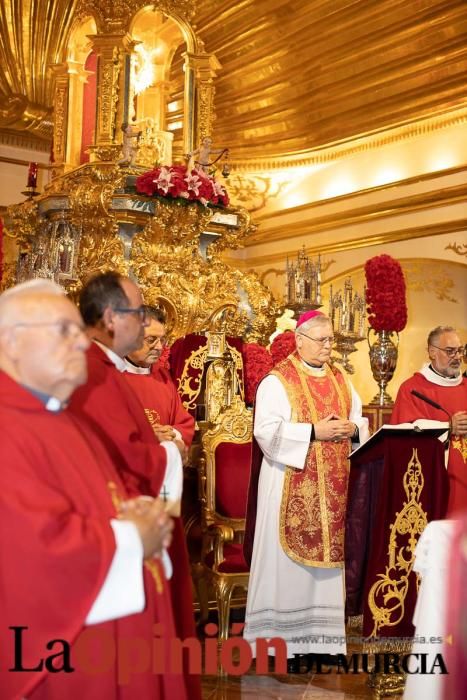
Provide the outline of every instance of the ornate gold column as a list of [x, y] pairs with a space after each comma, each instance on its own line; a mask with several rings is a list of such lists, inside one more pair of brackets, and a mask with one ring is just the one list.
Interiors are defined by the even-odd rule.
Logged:
[[53, 152], [54, 164], [52, 172], [52, 177], [56, 177], [65, 173], [66, 159], [67, 137], [68, 111], [69, 83], [68, 63], [63, 63], [52, 66], [52, 70], [55, 79], [54, 98], [54, 119], [53, 142]]
[[88, 81], [89, 76], [93, 74], [93, 71], [86, 70], [83, 64], [78, 61], [73, 61], [69, 60], [67, 63], [68, 67], [69, 82], [68, 91], [68, 107], [69, 113], [74, 116], [68, 122], [66, 141], [66, 170], [79, 166], [82, 144], [82, 133], [84, 104], [83, 102], [84, 86]]
[[117, 161], [120, 152], [123, 135], [121, 128], [122, 124], [128, 119], [128, 96], [126, 92], [127, 77], [130, 71], [130, 62], [129, 58], [135, 43], [127, 33], [96, 35], [90, 37], [93, 43], [93, 49], [97, 55], [98, 59], [97, 90], [97, 116], [95, 142], [90, 148], [90, 161]]
[[[213, 123], [215, 119], [214, 106], [214, 97], [215, 93], [214, 80], [221, 65], [215, 55], [206, 53], [198, 54], [187, 52], [184, 55], [185, 60], [186, 82], [184, 99], [185, 129], [185, 136], [184, 147], [186, 153], [192, 151], [204, 137], [212, 134]], [[196, 102], [196, 115], [193, 106]]]

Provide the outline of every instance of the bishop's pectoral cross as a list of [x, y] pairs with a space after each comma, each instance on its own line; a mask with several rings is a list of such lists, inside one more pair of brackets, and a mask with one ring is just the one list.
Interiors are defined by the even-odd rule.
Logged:
[[167, 502], [169, 494], [169, 493], [166, 488], [166, 485], [164, 484], [162, 489], [160, 493], [160, 495], [163, 499], [164, 502]]

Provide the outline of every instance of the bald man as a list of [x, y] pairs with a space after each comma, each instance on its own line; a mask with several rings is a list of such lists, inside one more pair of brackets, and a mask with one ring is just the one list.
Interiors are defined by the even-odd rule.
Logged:
[[[151, 668], [133, 675], [119, 687], [120, 655], [91, 676], [77, 651], [81, 645], [103, 645], [110, 652], [123, 640], [152, 639], [154, 622], [159, 623], [168, 643], [174, 638], [173, 618], [163, 568], [155, 558], [170, 541], [171, 523], [159, 500], [142, 507], [129, 499], [125, 487], [96, 434], [65, 409], [72, 392], [86, 381], [86, 352], [89, 345], [79, 312], [55, 283], [40, 280], [15, 287], [0, 296], [0, 526], [1, 530], [0, 643], [3, 658], [0, 667], [0, 696], [6, 700], [25, 698], [32, 700], [77, 700], [97, 698], [142, 699], [187, 698], [180, 675], [154, 675]], [[55, 661], [43, 661], [56, 654]]]

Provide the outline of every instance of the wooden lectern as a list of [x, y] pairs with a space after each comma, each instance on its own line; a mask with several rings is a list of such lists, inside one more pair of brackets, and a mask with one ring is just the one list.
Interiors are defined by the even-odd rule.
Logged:
[[[414, 631], [412, 621], [418, 587], [417, 575], [412, 571], [415, 548], [421, 534], [429, 521], [443, 518], [446, 511], [449, 485], [444, 457], [444, 443], [437, 439], [447, 431], [447, 424], [436, 423], [437, 427], [422, 430], [410, 424], [399, 426], [384, 425], [364, 444], [351, 454], [345, 544], [346, 590], [346, 613], [348, 618], [362, 618], [362, 635], [365, 641], [363, 650], [369, 653], [409, 653]], [[396, 693], [397, 688], [393, 687], [376, 693], [380, 696]], [[378, 679], [394, 687], [397, 673], [391, 679]], [[398, 693], [404, 679], [399, 678]]]

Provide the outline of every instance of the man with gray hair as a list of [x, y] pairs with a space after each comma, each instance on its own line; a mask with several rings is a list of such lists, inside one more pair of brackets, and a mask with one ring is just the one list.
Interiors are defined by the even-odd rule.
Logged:
[[[182, 677], [172, 674], [154, 675], [149, 667], [122, 681], [119, 674], [121, 656], [114, 653], [127, 639], [152, 639], [154, 623], [160, 623], [166, 645], [174, 641], [172, 611], [161, 563], [157, 558], [170, 543], [171, 522], [160, 499], [142, 507], [132, 500], [103, 445], [86, 423], [71, 415], [67, 405], [73, 391], [87, 381], [86, 354], [89, 343], [79, 311], [52, 281], [39, 280], [16, 286], [0, 296], [0, 517], [2, 582], [0, 588], [0, 647], [2, 651], [0, 690], [1, 699], [56, 700], [82, 698], [137, 698], [144, 700], [187, 698]], [[110, 662], [99, 665], [99, 654], [88, 664], [85, 646], [89, 649], [105, 648], [110, 654]], [[154, 586], [155, 572], [160, 583], [160, 591]]]
[[[467, 379], [461, 375], [461, 367], [464, 348], [457, 331], [451, 326], [438, 326], [429, 333], [427, 341], [427, 349], [429, 361], [424, 364], [422, 368], [400, 386], [391, 417], [391, 423], [412, 422], [420, 418], [442, 421], [450, 420], [451, 433], [448, 466], [448, 472], [450, 489], [447, 518], [467, 508]], [[420, 397], [427, 397], [427, 401]]]
[[309, 311], [299, 318], [295, 333], [297, 351], [278, 364], [259, 386], [255, 404], [254, 441], [245, 542], [245, 557], [251, 564], [244, 636], [250, 643], [256, 657], [256, 639], [279, 637], [286, 641], [289, 673], [300, 671], [300, 654], [318, 653], [330, 654], [345, 653], [344, 586], [343, 578], [345, 513], [351, 441], [362, 442], [368, 437], [368, 420], [362, 417], [361, 401], [345, 375], [337, 366], [329, 364], [334, 332], [330, 319], [319, 311]]

